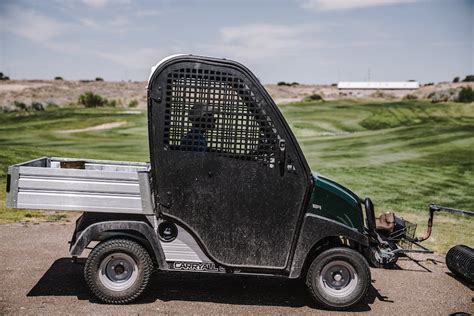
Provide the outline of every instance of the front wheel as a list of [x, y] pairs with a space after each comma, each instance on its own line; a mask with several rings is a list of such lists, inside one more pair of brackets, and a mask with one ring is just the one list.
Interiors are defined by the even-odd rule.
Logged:
[[370, 269], [364, 257], [359, 253], [352, 249], [339, 247], [327, 250], [318, 255], [313, 261], [310, 266], [306, 276], [306, 284], [313, 298], [317, 303], [325, 308], [339, 310], [347, 309], [358, 303], [366, 294], [371, 281]]
[[105, 303], [112, 304], [124, 304], [132, 302], [139, 297], [146, 288], [153, 270], [153, 263], [146, 249], [138, 243], [134, 241], [126, 239], [112, 239], [100, 243], [92, 250], [86, 262], [84, 270], [85, 280], [91, 291], [98, 299]]

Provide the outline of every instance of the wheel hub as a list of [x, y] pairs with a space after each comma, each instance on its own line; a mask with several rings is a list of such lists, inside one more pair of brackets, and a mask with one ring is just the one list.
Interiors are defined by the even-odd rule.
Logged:
[[128, 288], [133, 285], [136, 280], [138, 276], [138, 267], [134, 259], [128, 255], [123, 253], [117, 253], [108, 256], [101, 262], [100, 266], [100, 270], [99, 279], [103, 285], [111, 290], [117, 291], [121, 291]]
[[357, 285], [358, 281], [358, 277], [354, 267], [347, 262], [343, 261], [333, 261], [325, 265], [322, 269], [319, 282], [323, 290], [332, 296], [341, 297], [349, 295], [354, 290]]

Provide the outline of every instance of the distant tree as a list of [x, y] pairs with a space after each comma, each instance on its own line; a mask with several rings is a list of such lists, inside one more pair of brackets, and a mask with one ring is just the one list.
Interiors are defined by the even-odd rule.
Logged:
[[456, 101], [459, 102], [467, 103], [474, 102], [474, 90], [470, 87], [462, 87], [461, 91], [459, 93], [458, 97]]
[[56, 80], [62, 80], [64, 79], [60, 76], [57, 76], [53, 79]]
[[453, 79], [453, 83], [456, 83], [460, 81], [460, 77], [456, 77]]
[[312, 94], [304, 98], [304, 101], [308, 101], [306, 102], [313, 101], [324, 101], [323, 97], [320, 95], [315, 93], [313, 94]]
[[297, 82], [293, 82], [292, 81], [291, 86], [297, 86], [300, 84]]
[[467, 75], [463, 81], [464, 82], [474, 82], [474, 75]]
[[130, 108], [135, 108], [139, 105], [137, 100], [133, 99], [135, 100], [131, 100], [128, 105]]
[[415, 100], [419, 98], [416, 95], [412, 94], [408, 94], [406, 95], [401, 99], [406, 100]]
[[286, 86], [289, 84], [284, 81], [281, 81], [276, 84], [279, 86]]
[[33, 110], [38, 111], [44, 111], [45, 108], [44, 107], [42, 103], [38, 102], [32, 102], [31, 107]]
[[0, 74], [0, 80], [3, 80], [1, 81], [5, 80], [9, 80], [9, 77], [4, 75], [1, 71]]
[[84, 106], [89, 108], [98, 107], [102, 107], [107, 105], [108, 101], [107, 99], [99, 95], [92, 92], [85, 92], [79, 96], [78, 103]]
[[17, 101], [14, 101], [14, 106], [17, 110], [24, 111], [28, 111], [28, 107], [25, 103]]
[[96, 81], [104, 81], [104, 79], [100, 77], [96, 77], [95, 80]]

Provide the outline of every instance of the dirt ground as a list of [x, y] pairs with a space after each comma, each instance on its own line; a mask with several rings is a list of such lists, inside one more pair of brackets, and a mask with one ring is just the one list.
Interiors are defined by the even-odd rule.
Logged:
[[[0, 314], [177, 314], [329, 314], [313, 304], [301, 281], [278, 278], [228, 275], [224, 276], [200, 274], [155, 274], [152, 283], [145, 296], [137, 303], [125, 306], [112, 306], [100, 304], [91, 297], [83, 280], [81, 264], [73, 264], [68, 256], [68, 240], [74, 229], [73, 223], [46, 223], [35, 225], [9, 224], [0, 226], [0, 279]], [[405, 258], [400, 260], [398, 269], [392, 270], [372, 269], [373, 282], [366, 299], [351, 312], [368, 313], [379, 315], [446, 315], [457, 312], [474, 313], [473, 289], [450, 274], [443, 261], [443, 257], [435, 255], [417, 256], [418, 262]]]

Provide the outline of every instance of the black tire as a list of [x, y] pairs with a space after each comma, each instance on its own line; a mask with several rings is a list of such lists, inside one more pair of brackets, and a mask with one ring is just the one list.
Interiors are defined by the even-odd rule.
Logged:
[[371, 276], [369, 267], [365, 258], [359, 253], [353, 249], [340, 247], [327, 250], [318, 255], [312, 262], [308, 270], [306, 277], [306, 284], [314, 300], [321, 306], [327, 309], [336, 310], [343, 310], [348, 309], [358, 303], [366, 294], [371, 282]]
[[108, 304], [126, 304], [136, 300], [143, 293], [147, 286], [151, 275], [153, 271], [153, 263], [147, 250], [141, 245], [134, 241], [126, 239], [113, 239], [99, 243], [91, 252], [85, 264], [84, 270], [85, 280], [92, 293], [101, 301]]

